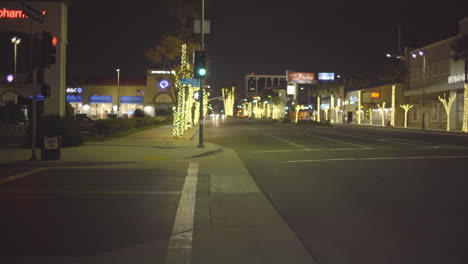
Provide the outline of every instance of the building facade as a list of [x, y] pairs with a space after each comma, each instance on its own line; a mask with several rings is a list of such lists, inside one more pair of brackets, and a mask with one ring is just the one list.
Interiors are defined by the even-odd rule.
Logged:
[[456, 99], [452, 105], [450, 111], [450, 129], [454, 129], [458, 130], [462, 128], [463, 114], [463, 101], [464, 63], [463, 59], [459, 61], [455, 62], [452, 58], [451, 46], [456, 37], [468, 34], [468, 17], [460, 21], [459, 35], [425, 46], [411, 50], [407, 56], [407, 63], [409, 71], [409, 89], [403, 94], [408, 97], [408, 103], [415, 106], [409, 112], [408, 126], [434, 129], [442, 129], [446, 127], [447, 121], [447, 115], [443, 105], [438, 98], [448, 98], [452, 95], [456, 95]]
[[[37, 92], [44, 83], [51, 87], [51, 96], [44, 103], [44, 112], [47, 114], [58, 114], [63, 115], [65, 111], [66, 65], [67, 34], [68, 6], [70, 1], [62, 0], [49, 0], [47, 1], [33, 1], [29, 2], [32, 8], [36, 9], [43, 14], [43, 23], [40, 23], [29, 17], [25, 13], [22, 9], [22, 5], [20, 1], [4, 1], [0, 2], [0, 56], [1, 60], [0, 73], [0, 103], [4, 103], [11, 100], [17, 101], [19, 96], [26, 98], [34, 94], [31, 74], [32, 70], [32, 39], [37, 43], [41, 43], [41, 35], [43, 31], [50, 32], [56, 39], [56, 63], [47, 68], [37, 67], [37, 81], [36, 90]], [[16, 75], [11, 83], [6, 78], [10, 76]], [[13, 41], [13, 39], [19, 40], [21, 41]], [[36, 56], [41, 55], [36, 52]]]
[[253, 73], [245, 76], [245, 98], [250, 98], [266, 91], [271, 90], [287, 89], [288, 82], [286, 76], [287, 75], [258, 75]]
[[163, 115], [172, 110], [175, 104], [174, 94], [173, 75], [171, 72], [155, 69], [148, 69], [146, 78], [135, 79], [131, 80], [93, 80], [87, 81], [83, 87], [70, 87], [66, 88], [66, 101], [72, 105], [76, 114], [84, 114], [97, 119], [107, 118], [113, 115], [125, 117], [131, 116], [136, 109], [140, 109], [150, 116]]

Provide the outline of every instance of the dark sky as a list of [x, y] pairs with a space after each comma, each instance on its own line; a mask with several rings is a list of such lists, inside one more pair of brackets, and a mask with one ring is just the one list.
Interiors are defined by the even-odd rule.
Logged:
[[[205, 0], [207, 8], [207, 19], [212, 21], [212, 33], [206, 37], [207, 52], [212, 62], [210, 81], [212, 87], [217, 89], [236, 83], [243, 89], [243, 77], [250, 72], [262, 74], [284, 74], [286, 69], [307, 72], [329, 71], [338, 72], [375, 72], [385, 60], [385, 53], [390, 50], [396, 51], [398, 47], [398, 25], [401, 25], [403, 39], [411, 46], [422, 45], [454, 36], [458, 33], [458, 23], [461, 18], [468, 17], [468, 1], [454, 0], [440, 1], [436, 4], [432, 4], [428, 1], [341, 1], [325, 0], [321, 1], [300, 0], [277, 1], [273, 0]], [[156, 0], [122, 1], [73, 0], [69, 10], [69, 61], [75, 70], [85, 75], [114, 76], [116, 67], [121, 69], [121, 78], [133, 76], [144, 76], [149, 63], [144, 56], [146, 50], [158, 43], [162, 34], [162, 27], [168, 20], [161, 10], [160, 1]]]

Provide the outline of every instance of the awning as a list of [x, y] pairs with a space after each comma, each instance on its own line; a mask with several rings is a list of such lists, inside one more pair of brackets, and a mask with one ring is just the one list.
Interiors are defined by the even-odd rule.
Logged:
[[120, 103], [131, 104], [143, 104], [143, 96], [121, 96], [120, 101]]
[[108, 103], [112, 104], [112, 96], [106, 95], [93, 95], [91, 96], [90, 97], [90, 103]]
[[78, 103], [82, 102], [82, 95], [66, 95], [66, 101], [70, 103]]

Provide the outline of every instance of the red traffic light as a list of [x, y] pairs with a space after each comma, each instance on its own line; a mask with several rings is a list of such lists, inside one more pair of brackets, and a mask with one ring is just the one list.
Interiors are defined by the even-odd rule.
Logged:
[[58, 42], [58, 38], [55, 36], [54, 36], [51, 41], [52, 45], [55, 46], [56, 46]]

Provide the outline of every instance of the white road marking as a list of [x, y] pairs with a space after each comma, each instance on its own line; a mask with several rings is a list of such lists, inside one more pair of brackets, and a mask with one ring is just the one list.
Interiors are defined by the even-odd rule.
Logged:
[[11, 176], [1, 179], [0, 180], [0, 184], [1, 184], [15, 180], [22, 178], [23, 178], [32, 174], [42, 171], [46, 170], [48, 168], [37, 168], [39, 169], [35, 169], [22, 173]]
[[325, 149], [299, 149], [281, 150], [274, 150], [256, 151], [250, 153], [254, 153], [256, 154], [260, 153], [272, 153], [291, 152], [299, 152], [318, 151], [345, 151], [364, 150], [369, 150], [366, 148], [327, 148]]
[[409, 159], [468, 159], [468, 156], [416, 156], [414, 157], [385, 157], [363, 158], [346, 158], [326, 159], [304, 160], [299, 160], [283, 161], [283, 163], [299, 163], [318, 162], [324, 162], [345, 161], [355, 161], [376, 160], [388, 160]]
[[314, 137], [319, 139], [326, 140], [343, 144], [346, 144], [362, 148], [367, 149], [372, 149], [372, 148], [365, 146], [357, 144], [347, 142], [333, 139], [328, 138], [324, 137], [317, 136], [315, 135], [307, 134], [307, 136]]
[[263, 134], [274, 138], [287, 143], [293, 145], [304, 149], [308, 149], [307, 147], [291, 142], [284, 139], [282, 139], [278, 137], [265, 133], [261, 133]]
[[52, 194], [69, 194], [74, 195], [72, 194], [87, 195], [178, 195], [183, 192], [177, 191], [116, 191], [94, 190], [37, 190], [19, 189], [17, 190], [0, 190], [0, 194], [45, 194], [43, 195]]
[[193, 233], [193, 227], [195, 208], [196, 192], [199, 163], [190, 163], [189, 166], [182, 193], [176, 215], [171, 237], [168, 248], [165, 264], [191, 264], [191, 253]]
[[382, 142], [393, 143], [406, 145], [415, 146], [426, 149], [427, 148], [436, 148], [441, 146], [430, 146], [413, 143], [409, 143], [406, 141], [410, 141], [419, 142], [419, 141], [404, 139], [400, 139], [391, 137], [377, 138], [377, 137], [365, 134], [358, 133], [358, 134], [354, 133], [350, 134], [351, 133], [339, 133], [327, 131], [327, 133], [339, 135], [344, 136], [359, 138], [370, 140], [372, 140]]

